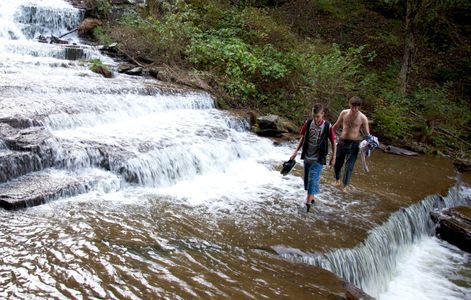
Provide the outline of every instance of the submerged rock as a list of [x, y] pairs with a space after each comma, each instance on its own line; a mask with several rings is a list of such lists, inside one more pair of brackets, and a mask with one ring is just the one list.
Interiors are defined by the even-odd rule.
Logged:
[[391, 145], [385, 146], [380, 145], [380, 150], [381, 148], [384, 152], [398, 155], [411, 156], [417, 156], [418, 154], [419, 153], [415, 152], [405, 149]]
[[449, 208], [438, 213], [431, 213], [432, 218], [437, 225], [436, 229], [436, 233], [438, 237], [458, 247], [464, 251], [471, 253], [471, 207], [460, 206], [460, 207]]

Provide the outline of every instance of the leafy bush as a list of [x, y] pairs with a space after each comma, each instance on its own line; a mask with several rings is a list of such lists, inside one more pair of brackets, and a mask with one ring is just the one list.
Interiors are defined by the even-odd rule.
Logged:
[[[296, 53], [298, 60], [297, 70], [301, 73], [304, 87], [303, 92], [311, 102], [318, 101], [323, 102], [333, 112], [337, 114], [346, 106], [346, 98], [361, 89], [363, 76], [361, 65], [363, 47], [355, 48], [350, 48], [344, 53], [338, 45], [334, 44], [330, 48], [320, 51], [314, 46], [307, 45], [302, 52]], [[306, 105], [310, 108], [312, 105]]]
[[437, 146], [446, 146], [452, 139], [456, 144], [456, 139], [467, 138], [466, 136], [469, 132], [471, 117], [471, 112], [468, 106], [463, 101], [450, 101], [448, 96], [447, 85], [441, 87], [435, 88], [426, 87], [417, 89], [413, 96], [413, 109], [420, 113], [421, 123], [426, 127], [424, 130], [429, 133], [425, 140]]
[[87, 7], [91, 10], [95, 12], [98, 17], [105, 17], [109, 15], [112, 9], [112, 5], [109, 0], [86, 0], [85, 3]]
[[106, 34], [103, 28], [104, 27], [98, 26], [92, 29], [92, 36], [98, 41], [102, 44], [107, 45], [111, 44], [113, 41], [111, 37]]
[[287, 74], [288, 70], [286, 66], [283, 62], [283, 55], [268, 44], [263, 47], [252, 48], [252, 47], [237, 37], [227, 36], [228, 32], [219, 33], [218, 31], [212, 34], [200, 34], [194, 36], [191, 43], [188, 47], [186, 53], [188, 57], [188, 61], [207, 71], [215, 72], [221, 74], [226, 88], [231, 95], [241, 97], [244, 103], [257, 95], [257, 84], [264, 81], [281, 79]]
[[389, 140], [403, 139], [411, 136], [412, 123], [408, 112], [409, 112], [410, 107], [405, 96], [400, 93], [387, 92], [377, 101], [377, 105], [373, 114], [373, 118], [375, 122], [374, 130]]

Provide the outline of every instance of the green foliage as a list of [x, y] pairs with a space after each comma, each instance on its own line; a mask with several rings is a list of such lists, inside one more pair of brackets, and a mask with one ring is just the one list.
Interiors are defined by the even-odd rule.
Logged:
[[100, 14], [105, 16], [109, 14], [111, 11], [112, 7], [111, 3], [107, 0], [98, 0], [97, 3], [97, 9]]
[[[471, 112], [468, 106], [462, 101], [449, 101], [447, 86], [443, 86], [438, 88], [419, 88], [413, 95], [414, 107], [416, 110], [421, 112], [421, 115], [428, 127], [442, 132], [447, 132], [457, 137], [465, 133], [465, 130], [468, 129], [471, 121]], [[435, 144], [440, 145], [440, 141], [433, 141]]]
[[87, 7], [92, 10], [94, 10], [99, 17], [105, 17], [109, 15], [112, 9], [112, 5], [110, 1], [108, 0], [86, 0], [85, 2]]
[[244, 103], [257, 96], [257, 85], [261, 82], [271, 80], [277, 80], [282, 78], [287, 74], [288, 70], [283, 60], [283, 55], [272, 47], [269, 43], [262, 48], [252, 48], [247, 43], [236, 37], [231, 37], [229, 32], [216, 32], [212, 34], [200, 34], [194, 36], [191, 43], [188, 47], [186, 53], [188, 57], [188, 61], [208, 71], [210, 70], [222, 74], [226, 89], [231, 95], [241, 97]]
[[410, 122], [409, 107], [406, 97], [400, 93], [390, 92], [385, 92], [379, 100], [373, 114], [373, 118], [375, 121], [375, 131], [383, 134], [381, 135], [390, 140], [403, 139], [411, 136], [412, 123]]
[[113, 41], [111, 37], [106, 34], [103, 28], [104, 27], [98, 26], [92, 29], [92, 36], [98, 41], [102, 44], [107, 45], [111, 44]]
[[358, 1], [353, 1], [331, 0], [317, 0], [312, 3], [317, 7], [317, 9], [326, 14], [330, 14], [341, 20], [347, 20], [352, 18], [352, 15], [360, 9]]
[[338, 113], [345, 107], [347, 95], [350, 95], [361, 86], [362, 79], [361, 60], [361, 54], [364, 48], [363, 47], [355, 48], [349, 48], [345, 53], [335, 43], [332, 47], [323, 53], [320, 53], [315, 46], [311, 47], [307, 46], [303, 52], [297, 53], [298, 61], [298, 71], [301, 72], [305, 87], [305, 91], [312, 101], [316, 99], [326, 104], [332, 112]]
[[99, 68], [102, 68], [108, 71], [109, 71], [108, 67], [105, 65], [103, 63], [100, 59], [92, 59], [88, 61], [91, 65], [90, 66], [90, 70], [94, 72], [97, 72]]

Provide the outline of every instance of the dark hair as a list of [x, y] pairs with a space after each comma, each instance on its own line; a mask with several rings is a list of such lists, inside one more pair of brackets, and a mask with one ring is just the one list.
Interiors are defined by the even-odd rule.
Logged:
[[312, 113], [315, 114], [322, 112], [324, 112], [324, 106], [322, 104], [318, 103], [314, 104], [312, 109]]
[[349, 100], [349, 104], [352, 106], [361, 106], [362, 102], [362, 99], [360, 97], [356, 96], [352, 96]]

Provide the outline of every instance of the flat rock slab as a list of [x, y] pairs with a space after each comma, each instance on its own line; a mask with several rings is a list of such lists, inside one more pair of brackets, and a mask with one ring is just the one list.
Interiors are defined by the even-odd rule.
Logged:
[[444, 210], [439, 213], [432, 213], [432, 219], [437, 223], [436, 232], [437, 236], [446, 241], [458, 247], [464, 251], [471, 253], [471, 207], [461, 206]]
[[384, 152], [398, 155], [411, 156], [417, 156], [418, 154], [417, 152], [409, 151], [409, 150], [398, 147], [391, 145], [386, 146], [380, 145], [380, 150], [381, 148]]
[[62, 197], [72, 196], [89, 191], [93, 185], [87, 180], [73, 177], [62, 172], [56, 174], [52, 172], [46, 171], [26, 175], [6, 183], [0, 185], [0, 206], [8, 210], [19, 209], [42, 204], [48, 201]]

